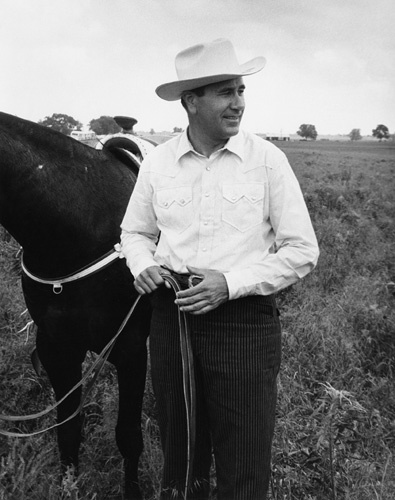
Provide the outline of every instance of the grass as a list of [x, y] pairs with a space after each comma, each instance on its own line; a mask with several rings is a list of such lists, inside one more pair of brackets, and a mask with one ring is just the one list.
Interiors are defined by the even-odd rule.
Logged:
[[[279, 397], [272, 469], [270, 500], [392, 500], [395, 492], [395, 311], [394, 199], [395, 143], [318, 141], [278, 143], [288, 156], [302, 187], [321, 248], [321, 256], [316, 270], [303, 280], [279, 294], [283, 332], [283, 362], [279, 382]], [[53, 431], [31, 438], [0, 438], [0, 500], [49, 500], [61, 498], [95, 500], [121, 498], [122, 468], [114, 437], [117, 402], [116, 375], [109, 364], [85, 410], [85, 439], [81, 452], [81, 474], [77, 479], [70, 475], [63, 483], [59, 482], [57, 448]], [[29, 354], [34, 344], [34, 334], [21, 331], [28, 320], [18, 281], [17, 245], [3, 230], [0, 234], [0, 387], [1, 413], [25, 414], [44, 409], [52, 400], [52, 392], [45, 375], [38, 377], [31, 366]], [[145, 448], [140, 464], [140, 480], [146, 500], [158, 499], [162, 460], [152, 392], [148, 378], [142, 420]], [[20, 431], [31, 432], [54, 422], [52, 414], [38, 422], [18, 424]]]

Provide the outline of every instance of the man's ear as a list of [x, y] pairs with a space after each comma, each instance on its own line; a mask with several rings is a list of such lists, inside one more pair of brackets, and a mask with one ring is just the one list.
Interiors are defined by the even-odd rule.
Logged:
[[188, 112], [192, 114], [196, 114], [196, 105], [198, 97], [197, 97], [195, 93], [191, 92], [185, 92], [183, 95], [183, 99]]

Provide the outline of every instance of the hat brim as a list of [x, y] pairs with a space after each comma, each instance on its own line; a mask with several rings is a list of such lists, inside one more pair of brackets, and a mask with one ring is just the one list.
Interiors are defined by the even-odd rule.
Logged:
[[258, 72], [263, 69], [266, 63], [266, 59], [263, 57], [257, 57], [240, 66], [238, 72], [230, 74], [209, 75], [197, 78], [185, 80], [179, 80], [163, 84], [157, 87], [155, 91], [160, 98], [169, 101], [174, 101], [180, 99], [183, 92], [188, 90], [192, 90], [203, 86], [253, 74]]

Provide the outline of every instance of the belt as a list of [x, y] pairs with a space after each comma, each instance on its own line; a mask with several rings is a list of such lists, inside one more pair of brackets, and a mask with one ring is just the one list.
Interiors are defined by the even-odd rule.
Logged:
[[186, 273], [185, 274], [179, 273], [174, 272], [169, 270], [172, 276], [173, 276], [180, 286], [182, 289], [189, 288], [195, 286], [202, 281], [202, 277], [197, 275]]

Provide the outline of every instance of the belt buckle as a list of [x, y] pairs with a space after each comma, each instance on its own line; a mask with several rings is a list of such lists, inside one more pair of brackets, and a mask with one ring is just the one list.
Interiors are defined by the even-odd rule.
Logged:
[[[195, 286], [203, 280], [202, 276], [201, 276], [194, 274], [190, 274], [188, 278], [188, 287], [191, 288]], [[197, 283], [195, 282], [194, 284], [194, 280], [195, 280], [199, 281]]]

